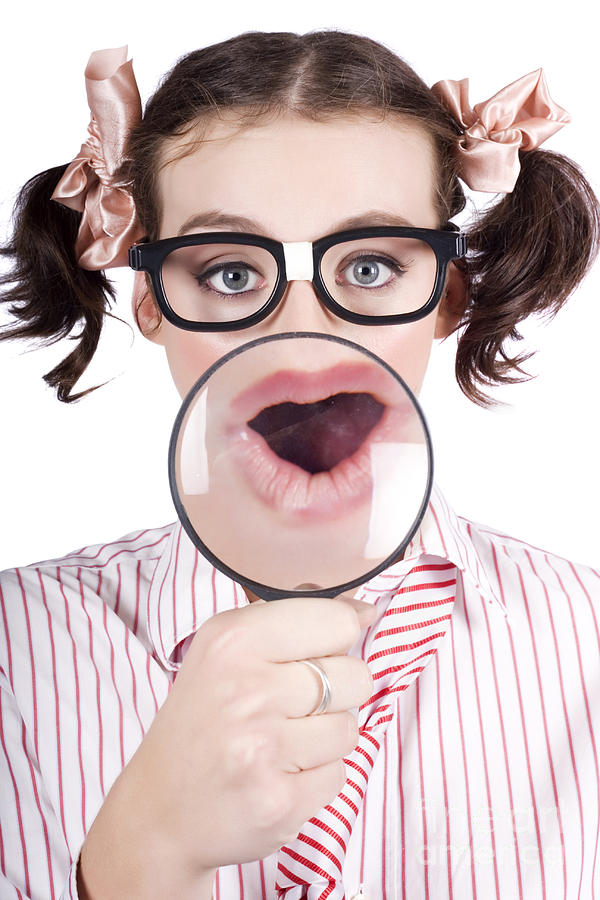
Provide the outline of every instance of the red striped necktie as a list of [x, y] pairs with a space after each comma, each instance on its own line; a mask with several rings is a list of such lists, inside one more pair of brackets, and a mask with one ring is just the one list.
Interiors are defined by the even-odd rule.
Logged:
[[279, 900], [346, 900], [342, 879], [342, 868], [350, 836], [367, 788], [367, 783], [387, 727], [393, 716], [393, 698], [399, 692], [407, 689], [433, 658], [448, 629], [456, 593], [457, 568], [452, 564], [435, 556], [421, 558], [395, 589], [387, 610], [363, 639], [363, 654], [373, 675], [375, 690], [371, 698], [358, 710], [359, 743], [346, 759], [347, 781], [341, 793], [307, 822], [294, 840], [279, 849], [276, 884]]

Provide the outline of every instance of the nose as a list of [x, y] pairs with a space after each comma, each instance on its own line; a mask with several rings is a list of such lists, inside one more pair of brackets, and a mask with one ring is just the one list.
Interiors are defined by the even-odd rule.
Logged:
[[274, 312], [267, 319], [265, 323], [271, 332], [306, 331], [320, 332], [335, 335], [343, 331], [344, 321], [336, 316], [321, 302], [311, 281], [295, 279], [288, 282], [283, 296]]
[[314, 268], [311, 242], [283, 242], [283, 247], [285, 262], [285, 274], [288, 281], [284, 294], [274, 312], [266, 319], [265, 326], [269, 332], [298, 331], [314, 331], [334, 334], [340, 331], [341, 320], [329, 311], [319, 298], [312, 283]]

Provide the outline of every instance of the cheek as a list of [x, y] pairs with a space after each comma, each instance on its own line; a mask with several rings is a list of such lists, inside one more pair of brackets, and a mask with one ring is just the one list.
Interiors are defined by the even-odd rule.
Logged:
[[383, 326], [377, 329], [378, 333], [369, 348], [391, 366], [403, 379], [415, 394], [419, 393], [427, 367], [432, 346], [435, 327], [436, 311], [424, 319], [403, 325]]
[[[419, 393], [428, 363], [433, 340], [437, 310], [424, 319], [404, 325], [371, 327], [353, 326], [339, 329], [338, 334], [370, 350], [390, 365], [404, 380], [415, 394]], [[246, 332], [215, 333], [189, 332], [176, 328], [163, 320], [163, 342], [174, 383], [181, 397], [185, 396], [201, 375], [215, 362], [230, 351], [247, 342], [251, 338]]]
[[214, 363], [229, 351], [242, 344], [244, 340], [232, 333], [213, 334], [200, 332], [188, 332], [174, 327], [163, 321], [163, 327], [165, 327], [164, 344], [168, 362], [175, 385], [181, 397], [185, 396], [201, 375]]

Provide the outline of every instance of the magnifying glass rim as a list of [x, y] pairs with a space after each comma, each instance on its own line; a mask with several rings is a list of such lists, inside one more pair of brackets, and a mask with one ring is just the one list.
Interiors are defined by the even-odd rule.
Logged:
[[[390, 566], [410, 543], [422, 521], [429, 503], [433, 485], [433, 451], [430, 433], [423, 413], [415, 395], [400, 375], [389, 365], [375, 354], [350, 340], [327, 334], [308, 332], [284, 332], [254, 339], [230, 351], [210, 366], [200, 377], [188, 392], [176, 417], [170, 437], [168, 457], [169, 485], [178, 517], [192, 543], [213, 566], [236, 582], [248, 588], [259, 597], [268, 600], [280, 599], [287, 596], [331, 598], [360, 586]], [[363, 576], [333, 587], [301, 591], [280, 589], [257, 582], [240, 574], [217, 557], [202, 541], [193, 527], [181, 500], [177, 487], [175, 465], [176, 451], [179, 432], [185, 417], [198, 392], [218, 369], [241, 353], [249, 349], [268, 342], [294, 339], [295, 338], [309, 338], [332, 342], [358, 350], [383, 368], [401, 384], [413, 403], [423, 427], [428, 451], [428, 467], [426, 488], [418, 513], [405, 538], [388, 557]]]

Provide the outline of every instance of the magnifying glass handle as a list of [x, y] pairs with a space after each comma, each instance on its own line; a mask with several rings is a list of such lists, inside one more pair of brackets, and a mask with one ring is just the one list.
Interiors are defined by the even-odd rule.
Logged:
[[337, 596], [341, 593], [339, 588], [332, 589], [326, 589], [317, 584], [307, 582], [299, 585], [288, 591], [275, 589], [264, 585], [260, 585], [253, 583], [248, 586], [250, 591], [257, 597], [266, 601], [271, 601], [281, 599], [285, 597], [294, 596], [320, 597], [331, 599]]

